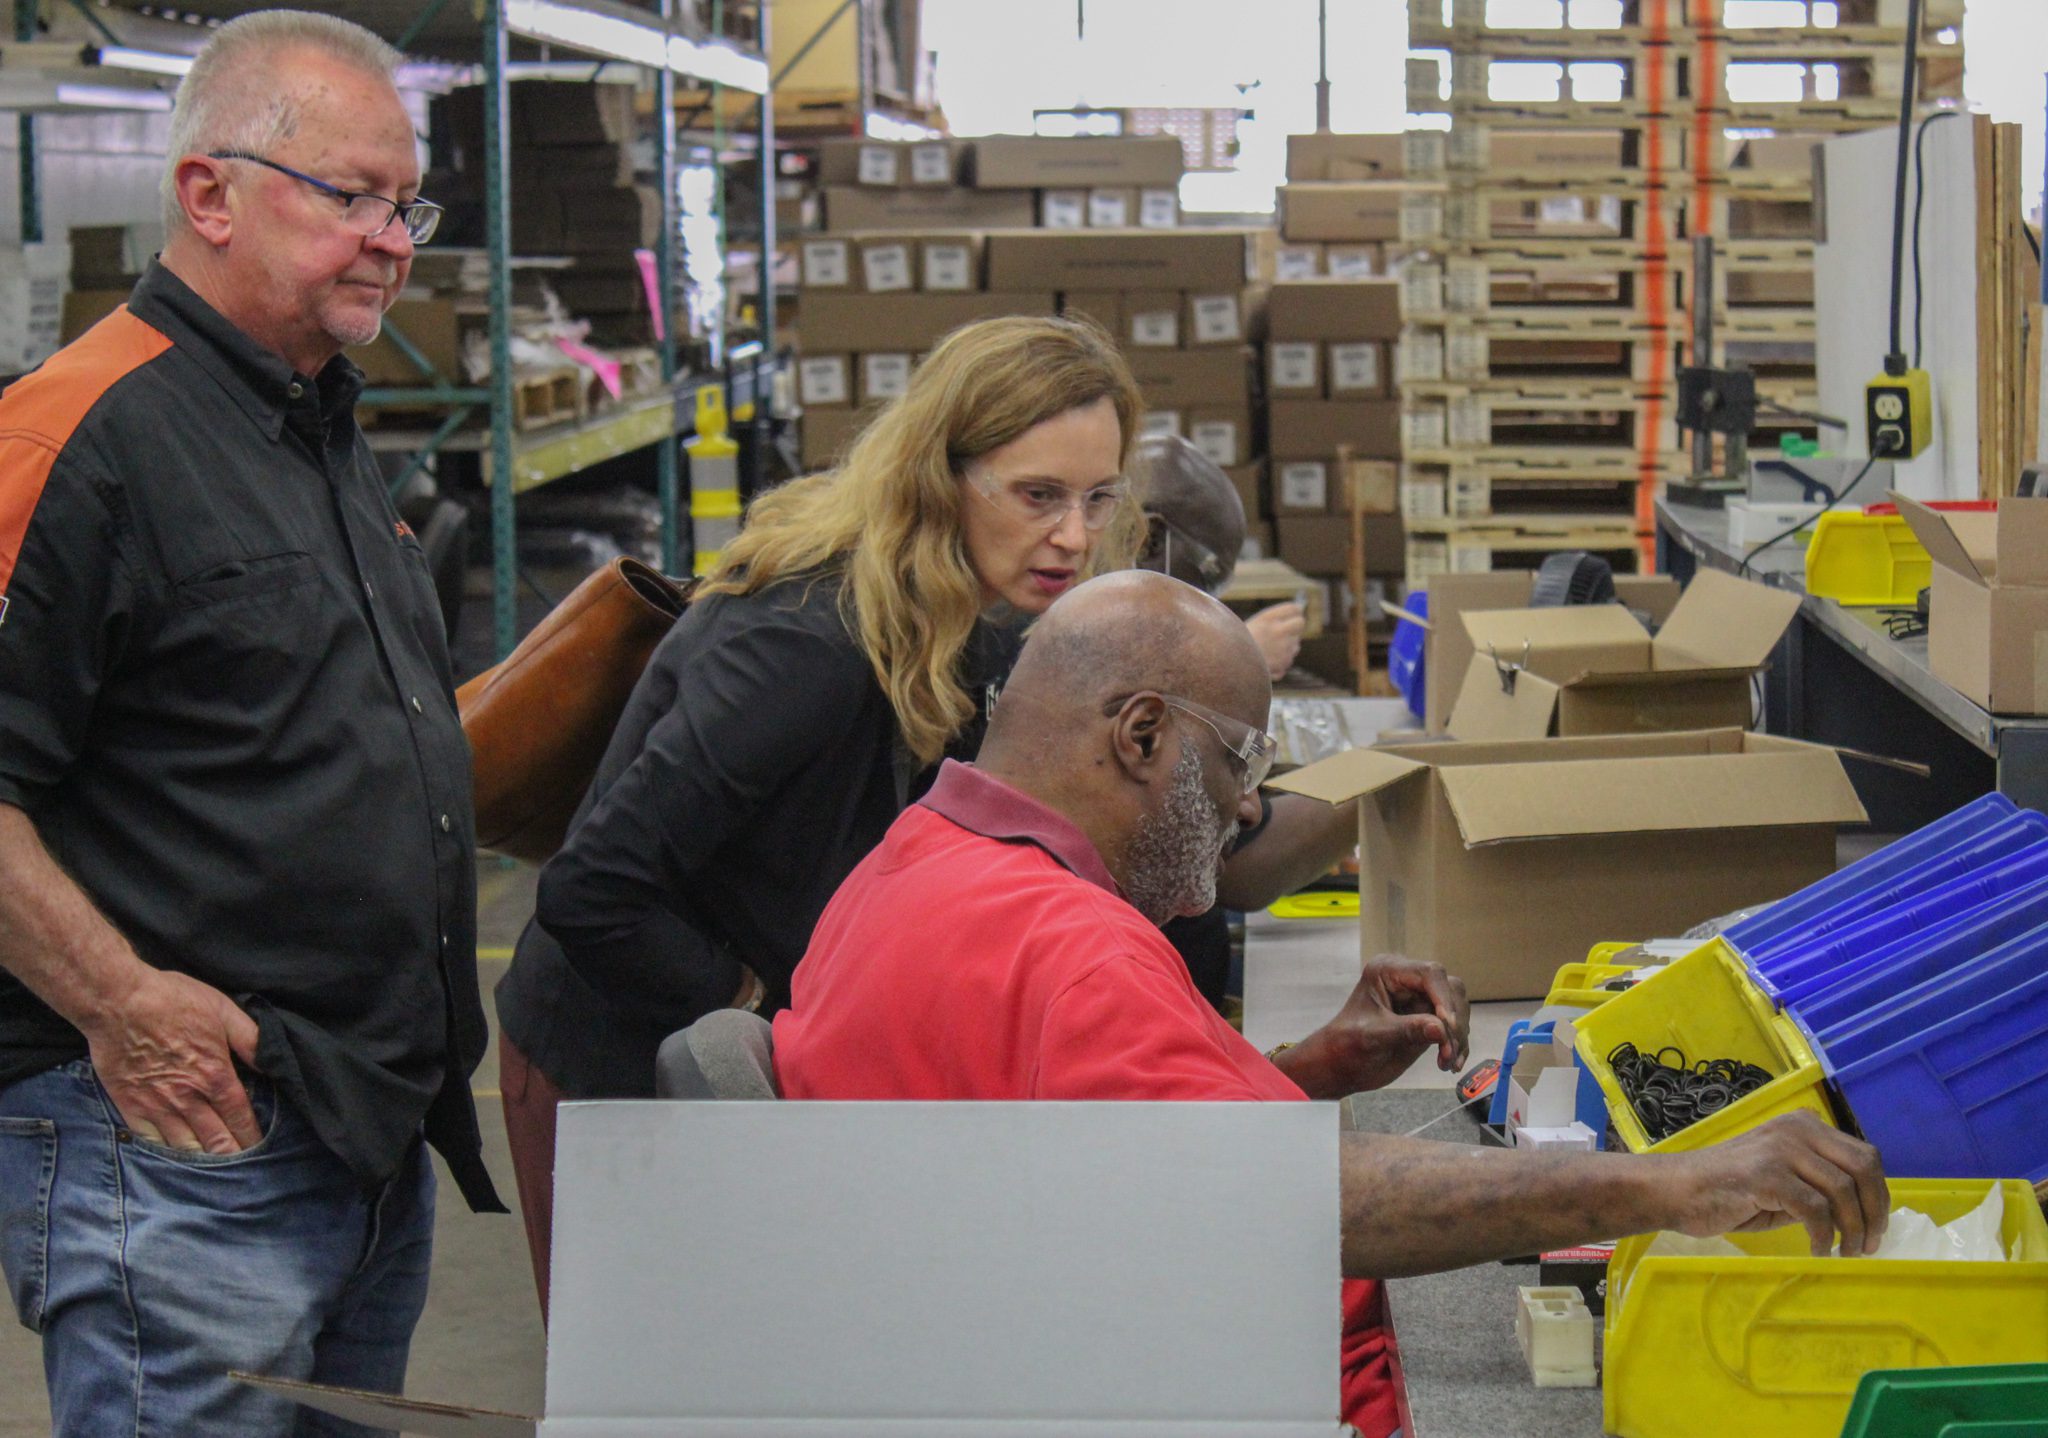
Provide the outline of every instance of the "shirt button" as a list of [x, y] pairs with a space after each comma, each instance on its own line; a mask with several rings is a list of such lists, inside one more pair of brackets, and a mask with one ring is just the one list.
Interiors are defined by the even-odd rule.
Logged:
[[444, 813], [440, 817], [439, 821], [440, 827], [444, 833], [452, 831], [452, 822], [450, 816]]
[[289, 384], [287, 393], [289, 398], [296, 400], [304, 395], [304, 387], [302, 383], [295, 380]]
[[411, 707], [418, 713], [423, 713], [423, 707], [421, 702], [417, 695], [411, 696]]

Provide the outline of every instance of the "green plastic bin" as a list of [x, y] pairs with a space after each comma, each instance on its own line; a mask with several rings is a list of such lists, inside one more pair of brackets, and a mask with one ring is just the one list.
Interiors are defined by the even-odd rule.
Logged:
[[2048, 1363], [1881, 1370], [1868, 1373], [1859, 1381], [1841, 1438], [2011, 1438], [2048, 1433]]

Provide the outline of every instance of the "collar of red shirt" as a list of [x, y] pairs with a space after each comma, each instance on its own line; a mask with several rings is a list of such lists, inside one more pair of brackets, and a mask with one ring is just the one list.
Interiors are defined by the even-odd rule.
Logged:
[[1036, 845], [1077, 876], [1121, 898], [1121, 891], [1088, 837], [1065, 816], [1016, 789], [966, 764], [946, 759], [930, 790], [919, 803], [970, 832], [1001, 841], [1025, 841]]

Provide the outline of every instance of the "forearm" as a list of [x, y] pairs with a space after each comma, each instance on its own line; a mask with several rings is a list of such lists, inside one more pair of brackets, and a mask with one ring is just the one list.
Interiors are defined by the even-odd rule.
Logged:
[[27, 814], [10, 804], [0, 803], [0, 965], [58, 1014], [81, 1029], [92, 1028], [116, 1009], [148, 969], [118, 931], [100, 914], [88, 895], [66, 874], [47, 851]]
[[1428, 1273], [1674, 1226], [1678, 1221], [1666, 1158], [1598, 1153], [1527, 1153], [1382, 1135], [1346, 1133], [1340, 1153], [1340, 1198], [1343, 1221], [1343, 1271], [1349, 1277], [1376, 1278]]
[[1263, 908], [1326, 873], [1357, 847], [1357, 818], [1354, 806], [1333, 806], [1298, 795], [1272, 795], [1272, 817], [1256, 837], [1228, 857], [1218, 884], [1218, 899], [1228, 907], [1248, 911]]

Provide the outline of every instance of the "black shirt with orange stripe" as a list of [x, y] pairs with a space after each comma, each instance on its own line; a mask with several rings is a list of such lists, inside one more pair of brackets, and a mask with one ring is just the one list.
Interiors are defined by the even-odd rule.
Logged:
[[[472, 1207], [495, 1209], [468, 1082], [486, 1044], [475, 970], [475, 875], [469, 766], [436, 595], [420, 544], [398, 517], [352, 412], [363, 376], [340, 357], [310, 380], [255, 343], [158, 263], [123, 307], [0, 396], [0, 800], [28, 813], [47, 847], [147, 963], [202, 979], [245, 1006], [260, 1027], [257, 1067], [303, 1110], [320, 1136], [365, 1186], [395, 1175], [421, 1131], [444, 1155]], [[0, 1087], [87, 1053], [83, 1035], [0, 971]]]

